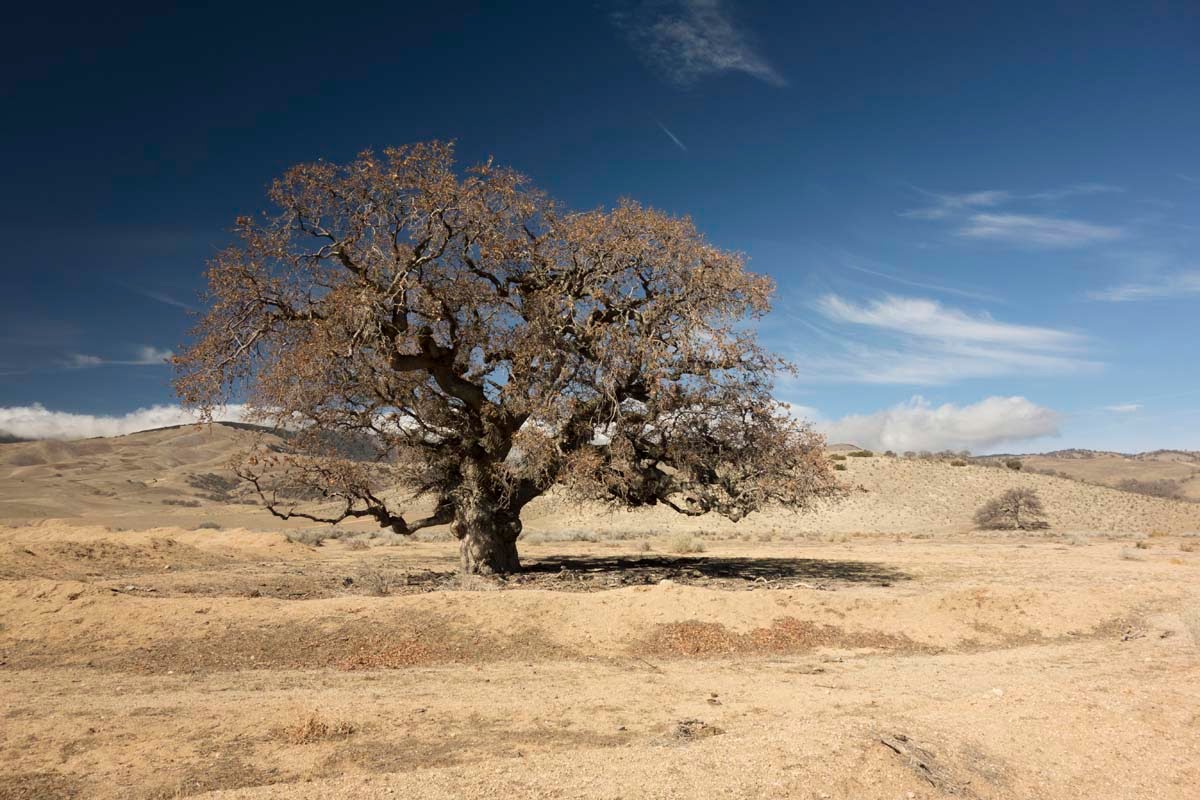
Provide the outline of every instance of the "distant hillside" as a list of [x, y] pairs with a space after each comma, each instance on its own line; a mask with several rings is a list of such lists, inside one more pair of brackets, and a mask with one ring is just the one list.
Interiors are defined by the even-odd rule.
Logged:
[[971, 533], [973, 513], [982, 503], [1014, 487], [1035, 488], [1046, 505], [1052, 530], [1067, 532], [1148, 533], [1200, 533], [1200, 504], [1146, 496], [1064, 478], [975, 464], [954, 467], [951, 460], [876, 457], [846, 459], [838, 476], [851, 490], [839, 503], [823, 503], [812, 512], [797, 514], [774, 512], [756, 515], [739, 524], [711, 516], [682, 518], [668, 509], [656, 508], [631, 512], [606, 513], [598, 508], [555, 497], [536, 499], [525, 515], [526, 529], [538, 531], [612, 529], [630, 532], [674, 530], [712, 530], [756, 536], [773, 530], [802, 531], [818, 535], [842, 533]]
[[227, 465], [232, 458], [261, 436], [268, 445], [283, 447], [283, 439], [267, 429], [233, 423], [177, 426], [115, 437], [78, 440], [42, 440], [0, 444], [0, 518], [79, 517], [95, 514], [110, 515], [116, 510], [127, 512], [141, 509], [159, 514], [175, 509], [225, 503], [245, 498], [245, 491]]
[[[1141, 495], [1071, 479], [976, 464], [955, 467], [953, 461], [878, 456], [843, 459], [838, 477], [851, 489], [845, 499], [804, 515], [774, 512], [754, 516], [736, 525], [715, 516], [689, 518], [661, 508], [614, 513], [608, 508], [568, 500], [557, 492], [530, 505], [525, 516], [528, 530], [554, 531], [622, 527], [632, 531], [725, 529], [752, 537], [784, 529], [814, 532], [919, 533], [969, 532], [977, 506], [1009, 488], [1026, 485], [1041, 492], [1055, 529], [1119, 532], [1200, 532], [1200, 504]], [[188, 425], [104, 439], [0, 443], [0, 523], [44, 518], [63, 518], [119, 527], [148, 528], [165, 525], [194, 526], [202, 522], [266, 529], [314, 524], [303, 520], [282, 523], [251, 502], [256, 499], [227, 466], [232, 458], [256, 440], [281, 448], [287, 444], [277, 433], [250, 426], [221, 423], [208, 426]], [[1101, 470], [1094, 474], [1115, 481], [1118, 467], [1138, 476], [1195, 476], [1200, 470], [1186, 462], [1100, 455], [1092, 458], [1021, 457], [1028, 470]], [[403, 487], [396, 487], [392, 494], [402, 503]], [[838, 449], [858, 449], [849, 443]]]
[[1181, 450], [1160, 450], [1131, 454], [1081, 449], [1067, 449], [1038, 454], [1000, 455], [983, 457], [975, 460], [999, 462], [1011, 458], [1019, 459], [1027, 471], [1047, 473], [1082, 481], [1136, 492], [1178, 497], [1200, 502], [1200, 452]]

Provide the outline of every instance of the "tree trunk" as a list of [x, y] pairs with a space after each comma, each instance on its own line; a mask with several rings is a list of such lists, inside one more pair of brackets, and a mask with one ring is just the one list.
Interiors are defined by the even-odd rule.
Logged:
[[521, 570], [516, 543], [522, 529], [519, 513], [505, 507], [503, 502], [480, 486], [479, 482], [467, 479], [458, 492], [453, 531], [460, 541], [461, 568], [464, 573], [486, 575], [515, 573]]

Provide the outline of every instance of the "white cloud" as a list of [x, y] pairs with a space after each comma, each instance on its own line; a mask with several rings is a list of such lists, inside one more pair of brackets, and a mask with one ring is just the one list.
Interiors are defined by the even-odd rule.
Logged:
[[900, 212], [901, 216], [910, 218], [932, 220], [942, 219], [970, 212], [975, 209], [1024, 202], [1052, 202], [1075, 196], [1103, 193], [1122, 192], [1124, 188], [1098, 183], [1085, 183], [1027, 194], [1018, 194], [1005, 190], [985, 190], [956, 194], [931, 192], [917, 187], [912, 187], [933, 201], [931, 205]]
[[1078, 335], [1056, 329], [999, 322], [986, 315], [972, 316], [960, 310], [945, 307], [935, 300], [890, 295], [866, 305], [858, 305], [831, 294], [819, 298], [818, 307], [824, 315], [836, 321], [859, 324], [928, 338], [991, 343], [1033, 348], [1062, 348], [1080, 344], [1082, 340]]
[[774, 86], [787, 86], [787, 81], [756, 50], [745, 33], [736, 27], [723, 9], [721, 0], [679, 0], [669, 3], [646, 1], [631, 12], [617, 12], [612, 18], [625, 32], [641, 56], [659, 69], [668, 80], [682, 86], [688, 86], [707, 76], [724, 72], [741, 72]]
[[1088, 297], [1093, 300], [1112, 302], [1127, 302], [1175, 297], [1200, 293], [1200, 271], [1190, 271], [1166, 276], [1154, 282], [1130, 283], [1109, 287], [1105, 289], [1089, 293]]
[[995, 206], [1009, 200], [1012, 196], [1009, 192], [1001, 190], [986, 190], [961, 194], [942, 194], [922, 191], [935, 201], [933, 205], [901, 212], [901, 216], [919, 219], [933, 220], [946, 218], [966, 209]]
[[1030, 215], [990, 213], [973, 214], [957, 232], [959, 236], [976, 239], [987, 239], [1022, 245], [1045, 247], [1076, 247], [1119, 239], [1125, 235], [1124, 229], [1116, 226], [1104, 226], [1072, 219]]
[[970, 314], [929, 299], [890, 296], [862, 305], [828, 294], [817, 301], [816, 308], [832, 322], [866, 329], [872, 340], [861, 341], [801, 320], [822, 341], [819, 351], [791, 353], [799, 368], [801, 380], [841, 381], [883, 384], [940, 385], [963, 379], [1009, 375], [1064, 374], [1097, 369], [1101, 366], [1078, 355], [1087, 341], [1080, 335], [1059, 329], [1001, 322], [986, 314]]
[[1120, 404], [1105, 406], [1105, 410], [1116, 413], [1133, 413], [1139, 411], [1143, 406], [1139, 403], [1126, 403], [1124, 404]]
[[922, 396], [915, 396], [907, 402], [869, 415], [849, 415], [834, 421], [818, 422], [817, 427], [832, 442], [848, 442], [874, 450], [914, 451], [969, 450], [974, 452], [985, 451], [1000, 445], [1058, 434], [1061, 417], [1057, 412], [1018, 396], [1007, 397], [993, 396], [971, 405], [961, 406], [949, 403], [934, 407]]
[[75, 353], [70, 355], [64, 364], [68, 368], [76, 369], [96, 367], [108, 365], [127, 366], [160, 366], [168, 362], [174, 355], [173, 351], [166, 349], [161, 349], [150, 346], [141, 346], [136, 348], [134, 357], [126, 360], [108, 359], [93, 355]]
[[[0, 431], [23, 438], [36, 439], [71, 439], [116, 436], [151, 429], [197, 422], [197, 415], [176, 405], [158, 405], [141, 409], [119, 416], [109, 416], [52, 411], [39, 404], [29, 406], [0, 408]], [[219, 421], [245, 421], [249, 415], [246, 406], [234, 404], [214, 410], [213, 419]]]
[[70, 354], [66, 364], [70, 368], [84, 368], [100, 366], [106, 363], [105, 360], [97, 356], [81, 354]]

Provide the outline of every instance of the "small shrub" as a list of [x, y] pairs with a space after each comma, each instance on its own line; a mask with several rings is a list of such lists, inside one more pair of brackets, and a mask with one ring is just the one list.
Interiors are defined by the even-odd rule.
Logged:
[[847, 457], [843, 454], [838, 453], [834, 453], [829, 455], [830, 460], [835, 461], [845, 461]]
[[1135, 550], [1124, 548], [1119, 552], [1119, 556], [1122, 560], [1141, 561], [1145, 560], [1145, 555]]
[[867, 450], [858, 450], [847, 453], [847, 455], [851, 457], [863, 458], [867, 458], [874, 457], [875, 454], [871, 451]]
[[370, 545], [364, 539], [354, 539], [352, 540], [348, 540], [344, 543], [347, 549], [355, 551], [360, 551], [369, 549]]
[[351, 531], [342, 531], [330, 526], [331, 527], [309, 528], [286, 532], [285, 536], [289, 542], [316, 547], [322, 546], [325, 540], [337, 540], [353, 534]]
[[667, 550], [673, 553], [682, 554], [697, 553], [704, 552], [706, 548], [703, 542], [691, 534], [681, 533], [672, 537], [667, 544]]
[[1179, 545], [1179, 550], [1183, 552], [1190, 553], [1196, 551], [1196, 544], [1189, 542], [1184, 542]]
[[290, 744], [308, 744], [329, 739], [346, 737], [353, 734], [356, 729], [354, 725], [344, 722], [331, 724], [322, 719], [314, 712], [298, 722], [284, 729], [284, 737]]
[[165, 505], [186, 507], [193, 508], [198, 507], [202, 504], [197, 500], [165, 499], [160, 502]]
[[954, 467], [963, 467], [967, 466], [967, 462], [963, 460], [959, 459], [955, 459], [950, 462], [950, 465]]
[[216, 522], [210, 521], [203, 521], [196, 526], [195, 530], [222, 530], [222, 526]]
[[207, 493], [202, 496], [206, 499], [216, 502], [228, 502], [234, 499], [233, 491], [239, 486], [239, 480], [235, 478], [228, 478], [215, 473], [205, 473], [188, 475], [187, 482], [190, 487]]
[[842, 463], [836, 463], [833, 465], [833, 469], [839, 471], [843, 471], [847, 470], [846, 464]]
[[893, 458], [897, 457], [896, 451], [888, 450], [883, 453], [884, 457]]
[[388, 596], [398, 584], [398, 580], [394, 574], [387, 571], [374, 569], [364, 571], [360, 574], [358, 582], [372, 594], [376, 596]]
[[1018, 459], [1007, 459], [1004, 463], [1007, 468], [1014, 471], [1019, 471], [1023, 468], [1023, 463]]
[[1140, 550], [1145, 550], [1150, 549], [1150, 543], [1145, 540], [1139, 540], [1135, 542], [1135, 547]]
[[650, 543], [647, 541], [639, 541], [633, 548], [638, 552], [648, 552], [652, 549]]

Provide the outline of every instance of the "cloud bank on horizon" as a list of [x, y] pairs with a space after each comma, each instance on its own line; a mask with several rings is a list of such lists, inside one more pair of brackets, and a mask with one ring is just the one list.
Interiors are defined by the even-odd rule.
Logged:
[[793, 406], [793, 414], [809, 420], [831, 443], [844, 442], [879, 451], [956, 451], [987, 452], [1005, 444], [1012, 444], [1058, 435], [1062, 418], [1059, 413], [1018, 396], [1006, 397], [992, 396], [973, 404], [961, 406], [950, 403], [935, 406], [918, 394], [906, 402], [872, 414], [851, 414], [836, 420], [823, 420], [815, 409]]
[[[50, 410], [39, 404], [29, 406], [0, 408], [0, 432], [24, 439], [76, 439], [119, 436], [137, 432], [198, 422], [199, 415], [178, 405], [164, 404], [143, 408], [121, 415], [93, 415]], [[247, 421], [247, 409], [245, 405], [232, 404], [213, 411], [213, 421], [238, 422]]]
[[[835, 420], [824, 420], [818, 410], [792, 404], [792, 414], [810, 421], [832, 441], [848, 441], [877, 450], [984, 450], [1003, 444], [1056, 435], [1061, 415], [1020, 397], [991, 397], [963, 408], [950, 403], [935, 407], [919, 395], [908, 401], [874, 414], [846, 416]], [[199, 415], [176, 405], [159, 405], [111, 416], [53, 411], [37, 404], [24, 407], [0, 408], [0, 433], [24, 439], [77, 439], [119, 436], [153, 429], [196, 423]], [[246, 422], [251, 418], [245, 405], [229, 405], [214, 411], [214, 421]]]

